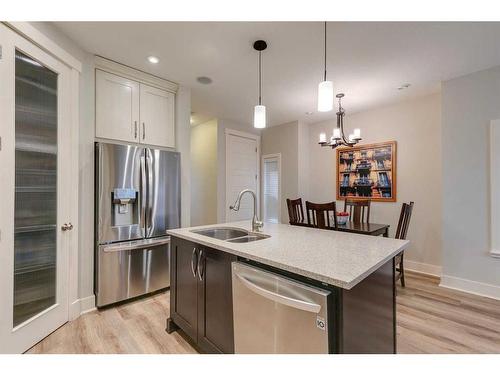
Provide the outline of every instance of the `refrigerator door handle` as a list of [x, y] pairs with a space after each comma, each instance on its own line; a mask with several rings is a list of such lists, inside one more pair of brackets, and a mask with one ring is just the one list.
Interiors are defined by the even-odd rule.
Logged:
[[147, 181], [147, 197], [146, 220], [146, 236], [150, 236], [151, 232], [153, 217], [153, 208], [154, 186], [153, 169], [152, 160], [153, 156], [151, 150], [148, 148], [146, 148], [146, 159]]
[[149, 241], [138, 241], [131, 244], [115, 244], [100, 246], [101, 250], [105, 252], [112, 252], [127, 251], [141, 249], [147, 249], [171, 243], [170, 242], [170, 238], [166, 238], [162, 239]]
[[279, 294], [272, 291], [266, 289], [254, 283], [240, 274], [236, 274], [237, 278], [249, 289], [255, 293], [265, 298], [281, 304], [285, 305], [302, 310], [314, 313], [319, 313], [322, 307], [318, 304], [293, 298]]
[[146, 163], [145, 161], [146, 155], [145, 153], [146, 149], [143, 149], [144, 153], [140, 158], [140, 164], [141, 186], [141, 200], [140, 204], [141, 210], [140, 214], [141, 218], [141, 222], [143, 223], [143, 227], [144, 231], [143, 236], [145, 238], [147, 229], [145, 220], [146, 220], [146, 203], [147, 196], [146, 191], [147, 193], [146, 168]]

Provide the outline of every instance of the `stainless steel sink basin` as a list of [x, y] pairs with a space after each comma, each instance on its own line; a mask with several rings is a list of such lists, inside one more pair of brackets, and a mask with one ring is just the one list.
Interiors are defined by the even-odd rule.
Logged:
[[255, 233], [246, 231], [242, 229], [222, 227], [223, 228], [212, 228], [193, 230], [191, 231], [194, 233], [234, 243], [244, 243], [256, 241], [271, 237], [268, 235]]
[[243, 237], [235, 238], [227, 240], [227, 242], [238, 243], [244, 243], [256, 241], [260, 240], [271, 237], [267, 235], [259, 235], [251, 234]]
[[209, 228], [207, 229], [194, 230], [191, 232], [198, 234], [222, 240], [227, 240], [245, 236], [248, 236], [249, 232], [240, 229], [230, 228]]

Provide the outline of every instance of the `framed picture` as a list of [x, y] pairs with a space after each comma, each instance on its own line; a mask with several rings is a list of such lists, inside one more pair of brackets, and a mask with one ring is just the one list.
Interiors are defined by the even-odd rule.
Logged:
[[389, 202], [395, 202], [397, 189], [396, 180], [396, 141], [390, 141], [388, 142], [364, 145], [352, 147], [344, 147], [336, 149], [337, 181], [337, 200], [354, 199], [370, 199], [374, 201]]

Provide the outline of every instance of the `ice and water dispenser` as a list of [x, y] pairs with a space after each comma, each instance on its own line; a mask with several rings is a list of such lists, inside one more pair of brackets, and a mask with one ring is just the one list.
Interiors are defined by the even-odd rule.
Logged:
[[138, 196], [139, 192], [135, 189], [121, 188], [116, 188], [111, 192], [112, 212], [112, 226], [125, 226], [138, 224]]

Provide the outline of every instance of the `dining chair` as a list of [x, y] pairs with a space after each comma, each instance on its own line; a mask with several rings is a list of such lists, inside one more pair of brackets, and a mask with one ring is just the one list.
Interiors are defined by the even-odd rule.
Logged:
[[349, 221], [359, 224], [360, 223], [369, 223], [370, 209], [371, 201], [368, 199], [357, 200], [349, 199], [344, 200], [344, 212], [349, 212]]
[[[323, 203], [313, 203], [306, 200], [306, 206], [307, 220], [309, 225], [317, 228], [324, 229], [337, 229], [337, 217], [336, 204], [335, 202]], [[331, 217], [333, 217], [333, 224], [331, 218]]]
[[[410, 202], [409, 204], [403, 203], [400, 215], [396, 232], [395, 238], [405, 240], [408, 230], [413, 208], [415, 202]], [[402, 287], [405, 287], [404, 266], [404, 251], [395, 257], [395, 265], [397, 274], [395, 281], [401, 280]]]
[[303, 199], [300, 198], [296, 199], [286, 199], [288, 209], [289, 219], [289, 223], [292, 225], [303, 224], [304, 222], [304, 216], [303, 209], [302, 200]]

